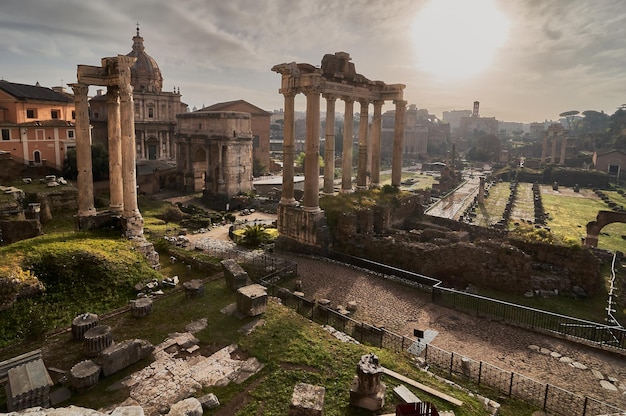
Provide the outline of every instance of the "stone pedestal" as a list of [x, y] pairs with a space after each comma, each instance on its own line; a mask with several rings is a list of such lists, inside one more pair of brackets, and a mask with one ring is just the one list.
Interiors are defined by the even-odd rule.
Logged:
[[79, 389], [86, 389], [92, 387], [98, 382], [101, 370], [101, 368], [93, 360], [84, 360], [75, 365], [71, 368], [69, 377], [72, 387]]
[[77, 316], [73, 321], [71, 327], [72, 336], [75, 341], [79, 341], [83, 340], [84, 334], [90, 329], [98, 325], [98, 315], [91, 313], [87, 313]]
[[386, 389], [386, 385], [380, 381], [383, 373], [383, 369], [379, 364], [378, 357], [372, 353], [362, 356], [356, 368], [357, 372], [350, 390], [350, 405], [363, 408], [373, 411], [381, 409], [384, 405], [384, 400]]
[[264, 313], [267, 307], [268, 295], [264, 286], [257, 284], [253, 284], [241, 288], [237, 290], [236, 302], [237, 304], [237, 310], [241, 313], [247, 316], [256, 316]]
[[186, 298], [190, 298], [200, 296], [204, 293], [204, 286], [202, 281], [198, 279], [194, 279], [183, 283], [183, 286], [185, 293]]
[[153, 302], [151, 298], [143, 298], [139, 299], [130, 301], [130, 306], [131, 316], [139, 318], [144, 317], [150, 314], [152, 311]]
[[294, 388], [288, 416], [323, 416], [324, 412], [323, 410], [325, 395], [325, 388], [304, 383], [298, 383]]
[[95, 357], [102, 351], [113, 344], [113, 340], [110, 327], [105, 325], [99, 325], [88, 330], [84, 335], [84, 347], [83, 351], [86, 356]]

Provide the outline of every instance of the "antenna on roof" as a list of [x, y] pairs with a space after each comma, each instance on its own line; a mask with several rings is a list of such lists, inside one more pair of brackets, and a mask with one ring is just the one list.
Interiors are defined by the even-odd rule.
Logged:
[[137, 21], [136, 26], [136, 31], [138, 37], [139, 35], [139, 24]]

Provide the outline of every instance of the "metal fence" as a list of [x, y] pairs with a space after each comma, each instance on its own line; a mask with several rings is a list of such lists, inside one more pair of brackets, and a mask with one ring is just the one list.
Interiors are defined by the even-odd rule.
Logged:
[[626, 329], [622, 327], [597, 323], [502, 301], [438, 286], [433, 286], [432, 291], [432, 300], [436, 304], [478, 316], [499, 320], [506, 323], [553, 335], [564, 336], [574, 340], [581, 340], [610, 349], [626, 350]]
[[539, 382], [517, 373], [504, 370], [490, 364], [480, 361], [476, 361], [458, 354], [441, 349], [431, 345], [426, 345], [423, 354], [428, 365], [461, 378], [468, 382], [472, 382], [479, 386], [488, 387], [553, 413], [566, 416], [585, 416], [625, 412], [624, 410], [592, 398], [581, 396], [553, 385]]

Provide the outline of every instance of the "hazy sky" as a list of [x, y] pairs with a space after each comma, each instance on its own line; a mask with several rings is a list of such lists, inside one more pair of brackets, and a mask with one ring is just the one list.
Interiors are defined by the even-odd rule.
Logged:
[[[611, 114], [626, 101], [626, 2], [622, 0], [214, 0], [0, 0], [0, 78], [12, 82], [50, 87], [75, 82], [77, 64], [100, 66], [100, 58], [130, 53], [138, 21], [147, 53], [157, 61], [164, 78], [164, 91], [180, 88], [182, 100], [192, 108], [241, 98], [269, 111], [283, 107], [283, 97], [278, 93], [280, 75], [271, 71], [272, 65], [288, 62], [320, 64], [324, 53], [349, 52], [357, 72], [372, 80], [405, 84], [404, 99], [441, 117], [443, 111], [471, 109], [473, 101], [480, 100], [480, 115], [500, 120], [528, 122], [558, 119], [558, 113], [570, 110], [598, 110]], [[304, 108], [304, 95], [297, 96], [297, 107]], [[337, 102], [337, 111], [343, 111], [343, 103]]]

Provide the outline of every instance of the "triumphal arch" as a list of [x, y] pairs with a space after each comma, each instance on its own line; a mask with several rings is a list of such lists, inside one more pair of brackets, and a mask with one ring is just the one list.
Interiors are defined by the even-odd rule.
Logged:
[[123, 55], [102, 58], [100, 67], [83, 65], [78, 65], [77, 76], [77, 83], [71, 84], [75, 98], [76, 151], [78, 175], [77, 179], [78, 195], [78, 229], [96, 228], [99, 223], [106, 222], [97, 213], [94, 204], [94, 200], [88, 96], [89, 85], [105, 86], [107, 90], [107, 115], [110, 191], [110, 206], [107, 215], [120, 218], [123, 231], [128, 238], [143, 237], [143, 219], [138, 208], [137, 195], [135, 137], [133, 96], [131, 84], [131, 68], [137, 58]]
[[[392, 185], [399, 186], [401, 181], [402, 155], [406, 107], [406, 103], [403, 99], [404, 84], [387, 84], [381, 81], [372, 81], [357, 73], [348, 53], [339, 52], [323, 56], [320, 68], [306, 63], [285, 63], [273, 66], [272, 70], [282, 75], [280, 93], [284, 95], [284, 125], [282, 197], [278, 209], [278, 228], [283, 241], [312, 248], [325, 246], [325, 224], [324, 215], [319, 206], [320, 96], [326, 99], [325, 166], [334, 167], [335, 151], [335, 103], [338, 98], [345, 103], [344, 121], [341, 192], [352, 192], [353, 105], [356, 100], [360, 105], [358, 156], [356, 183], [357, 189], [365, 189], [370, 186], [378, 186], [380, 178], [381, 111], [385, 101], [391, 101], [396, 105], [392, 162]], [[294, 199], [295, 96], [301, 93], [306, 96], [305, 176], [303, 201], [300, 207]], [[324, 169], [323, 194], [333, 194], [334, 169]], [[369, 126], [369, 105], [373, 105], [373, 117]]]

